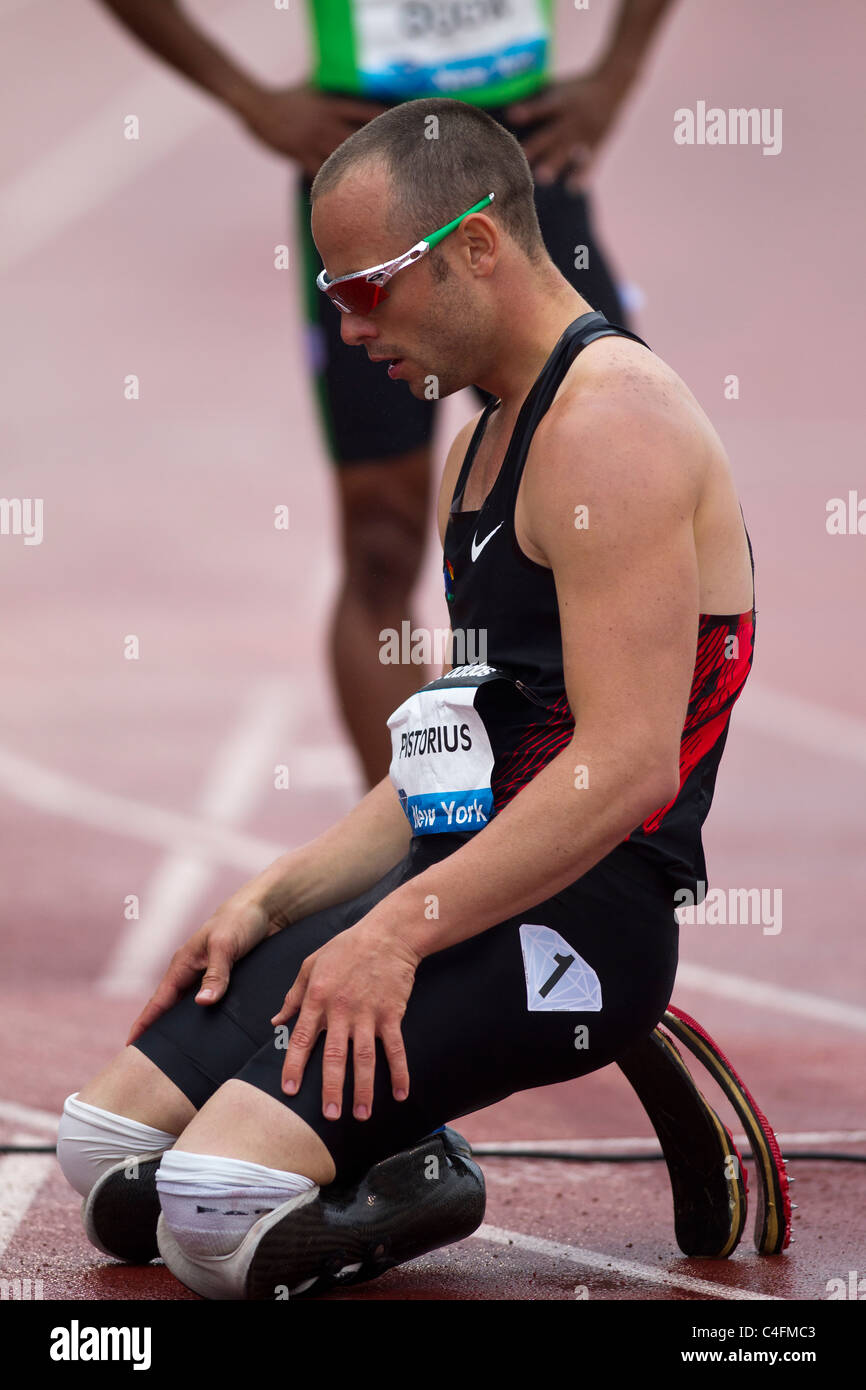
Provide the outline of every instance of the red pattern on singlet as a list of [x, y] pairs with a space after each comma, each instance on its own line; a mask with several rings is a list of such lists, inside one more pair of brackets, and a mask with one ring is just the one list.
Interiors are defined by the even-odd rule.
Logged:
[[[685, 783], [698, 764], [711, 752], [726, 728], [731, 709], [742, 689], [751, 667], [753, 653], [754, 613], [750, 611], [730, 618], [700, 614], [694, 671], [680, 747], [680, 783], [677, 795], [647, 818], [641, 828], [647, 835], [657, 830], [679, 796]], [[492, 783], [495, 809], [497, 813], [567, 745], [573, 735], [574, 719], [565, 695], [548, 707], [542, 722], [531, 727], [514, 750], [495, 771]]]

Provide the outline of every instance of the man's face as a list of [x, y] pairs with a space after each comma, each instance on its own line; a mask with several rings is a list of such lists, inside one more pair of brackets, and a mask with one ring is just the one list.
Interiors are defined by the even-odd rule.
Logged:
[[[366, 315], [340, 312], [341, 335], [346, 345], [362, 347], [395, 381], [405, 381], [413, 395], [420, 399], [442, 398], [472, 383], [478, 362], [483, 315], [473, 301], [471, 277], [462, 276], [459, 247], [449, 248], [450, 236], [437, 248], [439, 265], [444, 260], [449, 271], [443, 280], [436, 280], [431, 253], [395, 274], [386, 286], [389, 296]], [[333, 278], [378, 265], [410, 250], [413, 235], [388, 229], [390, 181], [386, 171], [379, 166], [367, 167], [344, 177], [334, 189], [318, 197], [312, 211], [312, 234], [329, 276]]]

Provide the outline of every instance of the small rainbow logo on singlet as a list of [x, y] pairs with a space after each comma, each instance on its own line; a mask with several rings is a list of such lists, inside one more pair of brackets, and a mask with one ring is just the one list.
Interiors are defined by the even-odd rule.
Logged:
[[446, 557], [443, 567], [443, 574], [446, 602], [451, 603], [454, 597], [454, 570], [450, 561]]

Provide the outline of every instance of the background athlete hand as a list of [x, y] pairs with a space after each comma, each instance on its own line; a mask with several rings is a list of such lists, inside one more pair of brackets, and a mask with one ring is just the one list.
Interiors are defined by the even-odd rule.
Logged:
[[259, 904], [230, 897], [208, 920], [173, 956], [168, 969], [153, 995], [133, 1025], [126, 1045], [131, 1044], [158, 1018], [164, 1013], [201, 977], [200, 988], [195, 997], [198, 1004], [215, 1003], [226, 991], [232, 965], [263, 940], [279, 931], [283, 923], [275, 919]]
[[560, 80], [539, 96], [523, 100], [507, 108], [506, 115], [515, 125], [542, 123], [520, 142], [538, 183], [543, 185], [567, 174], [566, 187], [572, 192], [580, 189], [604, 139], [614, 122], [629, 85], [626, 79], [604, 73], [597, 73]]
[[245, 96], [237, 111], [250, 131], [262, 142], [278, 152], [297, 160], [309, 178], [314, 177], [325, 158], [351, 134], [387, 108], [383, 105], [326, 94], [304, 83], [288, 89], [257, 89], [252, 96]]
[[394, 1099], [405, 1100], [409, 1090], [409, 1073], [400, 1025], [414, 983], [415, 971], [422, 957], [396, 935], [368, 917], [336, 937], [305, 960], [281, 1010], [270, 1020], [276, 1027], [298, 1014], [289, 1042], [282, 1077], [282, 1089], [292, 1095], [299, 1089], [309, 1055], [322, 1029], [326, 1031], [323, 1065], [322, 1109], [326, 1118], [339, 1119], [342, 1105], [349, 1042], [351, 1038], [354, 1078], [353, 1114], [357, 1120], [367, 1119], [372, 1111], [377, 1037], [381, 1037], [390, 1070]]

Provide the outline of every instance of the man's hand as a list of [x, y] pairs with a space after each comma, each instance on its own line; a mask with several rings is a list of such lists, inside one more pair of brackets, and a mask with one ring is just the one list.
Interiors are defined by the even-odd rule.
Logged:
[[520, 102], [508, 108], [506, 115], [516, 125], [543, 123], [521, 142], [538, 184], [550, 183], [571, 171], [566, 180], [566, 187], [574, 193], [581, 188], [603, 140], [611, 128], [628, 89], [628, 83], [618, 77], [597, 73], [557, 81], [541, 95]]
[[276, 1027], [298, 1014], [287, 1049], [282, 1078], [283, 1091], [292, 1095], [298, 1091], [309, 1056], [321, 1031], [326, 1030], [323, 1064], [322, 1109], [327, 1119], [339, 1119], [342, 1106], [349, 1039], [352, 1043], [354, 1078], [353, 1114], [359, 1121], [370, 1117], [373, 1100], [377, 1037], [381, 1038], [390, 1069], [393, 1095], [397, 1101], [407, 1099], [410, 1079], [400, 1024], [405, 1012], [421, 956], [388, 928], [375, 921], [373, 912], [355, 926], [339, 934], [305, 960], [281, 1010], [270, 1020]]
[[195, 999], [198, 1004], [211, 1004], [221, 998], [227, 989], [232, 965], [261, 941], [277, 932], [281, 925], [259, 904], [232, 898], [226, 901], [200, 929], [175, 953], [165, 974], [153, 995], [133, 1025], [126, 1045], [132, 1044], [158, 1018], [179, 1000], [201, 974], [201, 984]]
[[325, 94], [304, 83], [291, 88], [273, 90], [257, 89], [253, 96], [246, 96], [235, 107], [248, 128], [260, 141], [279, 153], [297, 160], [308, 177], [313, 178], [326, 158], [350, 135], [387, 109], [384, 105]]

